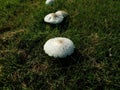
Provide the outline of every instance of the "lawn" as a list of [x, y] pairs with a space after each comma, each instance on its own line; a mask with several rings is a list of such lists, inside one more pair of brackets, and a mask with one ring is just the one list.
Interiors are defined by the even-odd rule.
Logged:
[[[120, 0], [56, 0], [53, 5], [45, 5], [45, 0], [0, 0], [0, 90], [119, 90], [120, 88]], [[70, 39], [74, 42], [75, 46], [75, 50], [72, 55], [62, 59], [58, 58], [50, 57], [43, 51], [43, 46], [47, 40], [56, 37], [65, 37]], [[58, 10], [66, 10], [69, 14], [61, 24], [53, 25], [44, 22], [44, 17], [48, 14], [52, 12], [56, 12]]]

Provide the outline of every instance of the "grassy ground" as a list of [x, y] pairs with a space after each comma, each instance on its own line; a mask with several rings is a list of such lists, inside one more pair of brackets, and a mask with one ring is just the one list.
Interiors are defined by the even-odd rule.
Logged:
[[[120, 19], [120, 0], [58, 0], [51, 6], [45, 6], [45, 0], [0, 0], [0, 90], [119, 90], [120, 88]], [[43, 46], [45, 42], [49, 39], [57, 36], [61, 36], [69, 38], [73, 41], [76, 47], [74, 54], [64, 59], [56, 59], [45, 54], [43, 50]], [[43, 20], [44, 16], [50, 13], [59, 10], [65, 10], [70, 14], [64, 21], [64, 22], [58, 25], [54, 25], [46, 24]]]

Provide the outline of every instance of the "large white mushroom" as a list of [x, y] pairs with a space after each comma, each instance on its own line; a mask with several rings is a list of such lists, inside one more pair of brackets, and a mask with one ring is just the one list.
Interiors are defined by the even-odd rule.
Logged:
[[54, 0], [46, 0], [45, 4], [48, 5], [49, 5], [53, 4]]
[[68, 13], [67, 12], [63, 10], [60, 10], [54, 13], [57, 15], [60, 15], [64, 17], [68, 16]]
[[52, 56], [56, 58], [65, 58], [67, 56], [71, 55], [74, 51], [75, 46], [74, 45], [72, 41], [70, 39], [62, 37], [58, 37], [50, 39], [44, 44], [44, 49], [45, 53], [49, 55], [50, 56]]
[[44, 19], [45, 22], [52, 24], [58, 24], [62, 22], [64, 18], [64, 17], [60, 15], [56, 15], [55, 13], [51, 13], [47, 15], [46, 15]]

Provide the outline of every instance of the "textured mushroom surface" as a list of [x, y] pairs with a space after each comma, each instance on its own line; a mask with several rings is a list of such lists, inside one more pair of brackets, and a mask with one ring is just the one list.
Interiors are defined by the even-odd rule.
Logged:
[[45, 4], [50, 5], [54, 3], [54, 0], [46, 0]]
[[65, 58], [67, 56], [71, 55], [74, 51], [75, 46], [74, 45], [72, 41], [70, 39], [62, 37], [58, 37], [50, 39], [44, 44], [44, 49], [45, 53], [49, 55], [50, 56], [52, 56], [56, 58], [58, 57], [61, 58]]
[[64, 17], [68, 16], [68, 13], [67, 12], [63, 10], [60, 10], [54, 13], [57, 15], [60, 15]]
[[55, 13], [51, 13], [47, 15], [46, 15], [44, 19], [45, 22], [52, 24], [58, 24], [62, 22], [64, 18], [64, 17], [60, 15], [56, 15]]

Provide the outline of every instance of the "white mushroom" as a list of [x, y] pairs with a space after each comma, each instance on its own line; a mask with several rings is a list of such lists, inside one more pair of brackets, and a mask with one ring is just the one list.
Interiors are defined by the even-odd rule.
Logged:
[[68, 16], [68, 13], [66, 11], [60, 10], [54, 13], [57, 15], [60, 15], [64, 17]]
[[74, 45], [72, 41], [70, 39], [62, 37], [58, 37], [50, 39], [44, 44], [44, 49], [45, 53], [49, 55], [50, 56], [52, 56], [56, 58], [65, 58], [67, 56], [71, 55], [74, 51], [75, 46]]
[[45, 4], [48, 5], [49, 5], [53, 4], [54, 0], [46, 0]]
[[63, 16], [57, 15], [55, 13], [51, 13], [47, 15], [46, 15], [44, 19], [45, 22], [52, 24], [58, 24], [62, 22], [64, 18]]

